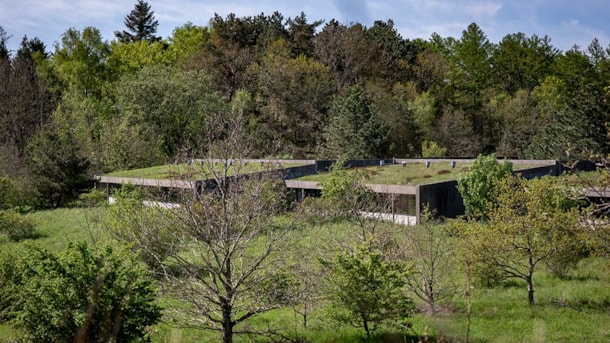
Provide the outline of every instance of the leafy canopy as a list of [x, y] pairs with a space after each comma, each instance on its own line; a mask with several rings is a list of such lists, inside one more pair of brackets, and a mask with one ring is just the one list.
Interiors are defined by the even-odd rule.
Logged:
[[13, 307], [15, 314], [14, 324], [24, 335], [25, 340], [29, 342], [131, 342], [144, 337], [148, 327], [158, 322], [161, 316], [161, 308], [154, 303], [156, 293], [154, 282], [146, 268], [136, 261], [136, 256], [109, 246], [98, 249], [91, 247], [85, 242], [69, 246], [63, 253], [53, 253], [38, 247], [31, 248], [26, 257], [19, 261], [20, 276], [13, 279], [17, 282], [12, 291], [17, 293], [16, 302]]
[[463, 199], [467, 215], [473, 216], [483, 219], [487, 219], [491, 204], [495, 203], [495, 198], [492, 191], [498, 182], [506, 176], [512, 174], [512, 165], [507, 162], [502, 163], [498, 163], [495, 153], [487, 156], [479, 155], [465, 176], [458, 181], [458, 188]]

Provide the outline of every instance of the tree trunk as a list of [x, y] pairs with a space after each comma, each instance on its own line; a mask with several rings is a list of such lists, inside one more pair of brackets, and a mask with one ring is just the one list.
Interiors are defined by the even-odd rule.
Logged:
[[526, 279], [528, 290], [528, 299], [529, 305], [534, 305], [534, 291], [532, 279], [532, 275], [530, 274]]
[[223, 343], [232, 343], [233, 329], [234, 324], [231, 319], [231, 309], [229, 305], [223, 305], [223, 309], [222, 310], [223, 314], [222, 333], [222, 339]]
[[365, 314], [363, 312], [361, 315], [363, 322], [363, 326], [365, 330], [366, 334], [367, 340], [370, 339], [370, 332], [368, 324], [368, 321]]

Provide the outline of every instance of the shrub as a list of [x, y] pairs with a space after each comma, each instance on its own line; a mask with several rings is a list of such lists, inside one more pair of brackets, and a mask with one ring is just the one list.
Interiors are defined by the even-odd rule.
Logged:
[[0, 211], [0, 234], [4, 234], [12, 241], [18, 241], [23, 239], [32, 238], [35, 236], [35, 227], [33, 222], [28, 218], [21, 215], [17, 212], [13, 210], [7, 210], [5, 211]]
[[136, 257], [128, 252], [108, 246], [98, 249], [88, 246], [85, 242], [68, 246], [64, 252], [54, 253], [36, 247], [29, 249], [27, 255], [19, 262], [21, 266], [18, 284], [13, 291], [18, 293], [17, 303], [13, 305], [16, 310], [14, 324], [23, 334], [23, 340], [30, 342], [131, 342], [146, 337], [150, 326], [158, 322], [162, 310], [155, 303], [156, 288], [150, 274], [143, 265], [137, 262]]

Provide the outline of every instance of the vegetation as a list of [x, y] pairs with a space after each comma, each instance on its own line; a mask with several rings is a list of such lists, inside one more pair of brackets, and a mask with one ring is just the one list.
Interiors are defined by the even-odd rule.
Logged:
[[239, 173], [252, 173], [300, 166], [303, 164], [295, 163], [282, 163], [266, 162], [262, 164], [253, 160], [249, 162], [237, 160], [212, 160], [200, 161], [196, 160], [189, 163], [182, 163], [175, 165], [163, 165], [139, 169], [123, 170], [110, 173], [104, 175], [116, 177], [146, 178], [149, 179], [175, 179], [179, 178], [198, 179], [202, 179], [208, 176], [206, 171], [210, 169], [219, 172], [227, 166], [228, 177]]
[[[425, 162], [410, 163], [389, 165], [352, 168], [348, 168], [345, 172], [350, 172], [354, 171], [365, 175], [364, 183], [375, 184], [402, 185], [414, 185], [446, 181], [458, 179], [462, 178], [466, 175], [474, 163], [456, 160], [453, 168], [450, 161], [441, 161], [443, 162], [432, 161], [428, 167]], [[297, 179], [301, 181], [312, 181], [324, 183], [330, 178], [330, 174], [324, 172], [313, 175], [306, 175]], [[530, 168], [534, 165], [524, 164], [516, 164], [513, 169], [518, 170]]]
[[[547, 268], [540, 268], [536, 275], [536, 305], [530, 308], [527, 304], [526, 285], [524, 281], [510, 281], [489, 287], [475, 282], [472, 292], [472, 316], [471, 341], [510, 342], [538, 340], [554, 342], [570, 340], [593, 341], [604, 341], [609, 338], [607, 330], [601, 323], [605, 322], [610, 298], [607, 288], [610, 265], [605, 258], [592, 257], [583, 259], [565, 276], [560, 277], [547, 272]], [[363, 340], [365, 336], [364, 330], [331, 324], [330, 315], [334, 312], [320, 299], [310, 305], [306, 328], [290, 307], [266, 313], [250, 322], [251, 328], [264, 330], [271, 323], [275, 323], [284, 335], [310, 342], [330, 341], [349, 342]], [[38, 244], [49, 246], [52, 251], [60, 252], [65, 248], [67, 240], [77, 241], [90, 236], [86, 229], [86, 212], [81, 209], [58, 209], [35, 214], [34, 219], [37, 223], [37, 231], [45, 233], [37, 239]], [[419, 311], [413, 313], [409, 319], [413, 329], [407, 331], [407, 341], [417, 341], [417, 337], [423, 338], [425, 333], [432, 338], [444, 337], [450, 340], [463, 340], [466, 320], [466, 299], [461, 291], [453, 297], [450, 305], [433, 318]], [[326, 246], [337, 239], [344, 240], [354, 232], [353, 227], [343, 222], [325, 224], [309, 224], [298, 230], [308, 231], [307, 237], [299, 240], [299, 244], [290, 244], [284, 251], [296, 255], [299, 260], [316, 265], [318, 261], [306, 259], [302, 251], [318, 252], [320, 246]], [[175, 342], [212, 341], [219, 340], [217, 335], [182, 326], [176, 321], [166, 317], [165, 324], [156, 324], [151, 331], [152, 342]], [[402, 335], [392, 336], [399, 331], [396, 327], [392, 329], [382, 324], [371, 335], [371, 342], [385, 342], [394, 340], [405, 341]], [[164, 308], [178, 309], [184, 307], [162, 291], [160, 300]], [[14, 337], [17, 333], [5, 324], [0, 324], [0, 338]], [[17, 253], [23, 243], [2, 243], [2, 253], [10, 251]], [[453, 258], [454, 280], [461, 285], [465, 276]], [[428, 308], [426, 304], [414, 298], [416, 309]], [[237, 336], [235, 342], [247, 342], [249, 338]], [[334, 251], [327, 251], [329, 259], [334, 255]], [[167, 316], [173, 313], [165, 310], [163, 315]]]
[[479, 155], [468, 172], [458, 181], [458, 188], [463, 199], [467, 215], [484, 220], [488, 219], [488, 213], [495, 205], [496, 201], [494, 192], [496, 185], [500, 183], [504, 177], [506, 177], [513, 173], [512, 166], [508, 162], [500, 163], [497, 160], [495, 154], [487, 156]]
[[[610, 302], [608, 202], [587, 204], [574, 190], [584, 185], [608, 187], [610, 174], [600, 170], [598, 178], [566, 179], [567, 188], [546, 178], [527, 180], [512, 175], [510, 165], [498, 163], [496, 156], [571, 160], [592, 157], [603, 166], [610, 151], [608, 138], [610, 50], [594, 39], [586, 49], [556, 50], [548, 37], [507, 34], [499, 43], [490, 42], [478, 24], [468, 24], [460, 37], [401, 38], [391, 21], [377, 21], [371, 26], [307, 19], [305, 14], [286, 19], [279, 13], [246, 17], [217, 15], [202, 27], [188, 22], [165, 40], [154, 36], [158, 23], [149, 4], [139, 0], [112, 42], [105, 41], [97, 27], [68, 28], [49, 53], [39, 39], [24, 38], [14, 56], [5, 46], [10, 36], [0, 26], [0, 326], [0, 339], [34, 341], [216, 341], [374, 341], [609, 341], [610, 335], [605, 326]], [[417, 184], [458, 178], [469, 216], [464, 219], [423, 222], [411, 231], [382, 221], [370, 213], [387, 211], [391, 200], [370, 191], [365, 183]], [[450, 157], [458, 161], [454, 169], [448, 162], [344, 169], [341, 158], [330, 172], [306, 178], [323, 183], [322, 197], [293, 204], [273, 166], [240, 162], [265, 156], [293, 158]], [[123, 190], [114, 206], [99, 204], [100, 192], [81, 197], [92, 174], [208, 181], [194, 192], [174, 190], [136, 193]], [[457, 159], [479, 156], [471, 165]], [[163, 201], [143, 207], [142, 199]]]
[[106, 341], [129, 342], [146, 336], [148, 327], [158, 322], [161, 313], [159, 306], [154, 303], [155, 295], [154, 283], [147, 270], [137, 263], [135, 259], [127, 253], [118, 251], [109, 246], [98, 251], [85, 243], [71, 245], [63, 252], [58, 254], [36, 247], [29, 249], [24, 257], [18, 257], [16, 269], [2, 277], [10, 276], [7, 287], [11, 303], [3, 312], [4, 316], [10, 318], [25, 340], [32, 342], [65, 341], [85, 342], [90, 341]]

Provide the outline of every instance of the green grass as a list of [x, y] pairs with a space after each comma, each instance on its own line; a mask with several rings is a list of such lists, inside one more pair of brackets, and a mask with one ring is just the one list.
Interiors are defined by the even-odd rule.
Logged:
[[[400, 164], [396, 165], [376, 166], [353, 168], [349, 170], [363, 170], [368, 176], [366, 183], [373, 184], [410, 185], [415, 185], [454, 180], [460, 177], [469, 170], [472, 163], [456, 161], [456, 165], [453, 169], [449, 162], [432, 162], [429, 167], [422, 163], [407, 163], [404, 167]], [[304, 176], [296, 180], [323, 182], [327, 179], [329, 173], [318, 173], [320, 174]], [[515, 165], [514, 170], [526, 169], [534, 166], [526, 165]]]
[[[163, 165], [146, 168], [112, 172], [104, 175], [108, 176], [153, 179], [207, 179], [212, 173], [221, 172], [225, 165], [221, 163], [206, 162], [203, 166], [195, 162], [191, 164]], [[276, 170], [284, 168], [301, 166], [304, 164], [296, 163], [283, 163], [279, 166], [274, 162], [268, 162], [261, 166], [261, 164], [256, 162], [251, 162], [246, 165], [244, 163], [234, 162], [227, 169], [228, 175], [242, 174], [258, 172], [270, 170]]]
[[[523, 282], [515, 282], [493, 288], [475, 287], [473, 294], [472, 326], [470, 336], [472, 342], [610, 342], [610, 262], [599, 258], [591, 258], [580, 262], [570, 278], [558, 278], [541, 271], [534, 275], [536, 306], [530, 307], [527, 303], [527, 292]], [[301, 318], [290, 308], [275, 310], [253, 318], [236, 328], [264, 328], [271, 325], [289, 337], [302, 339], [307, 342], [365, 342], [363, 330], [336, 324], [329, 318], [329, 308], [321, 301], [309, 314], [307, 328], [303, 327]], [[33, 213], [29, 216], [36, 222], [40, 236], [35, 242], [54, 250], [64, 249], [68, 242], [89, 239], [89, 225], [91, 214], [83, 209], [60, 209]], [[416, 342], [413, 333], [423, 336], [426, 332], [434, 338], [442, 335], [452, 342], [463, 341], [466, 327], [465, 299], [459, 295], [455, 300], [453, 311], [434, 318], [420, 314], [412, 318], [413, 330], [405, 333], [395, 333], [390, 329], [381, 329], [375, 332], [371, 342]], [[333, 254], [329, 247], [341, 242], [350, 247], [355, 228], [341, 221], [340, 223], [305, 224], [294, 233], [295, 242], [287, 253], [291, 254], [291, 260], [310, 258], [311, 263], [315, 263], [314, 254]], [[219, 333], [182, 328], [165, 318], [166, 322], [153, 327], [153, 342], [187, 342], [220, 341]], [[171, 298], [162, 297], [159, 302], [168, 310], [178, 310], [184, 305]], [[7, 324], [0, 324], [0, 340], [10, 337], [14, 332]], [[2, 242], [0, 249], [16, 249], [26, 242], [12, 243]], [[251, 342], [250, 336], [237, 336], [235, 342]], [[397, 233], [409, 228], [400, 227]], [[379, 229], [389, 229], [383, 226]]]

